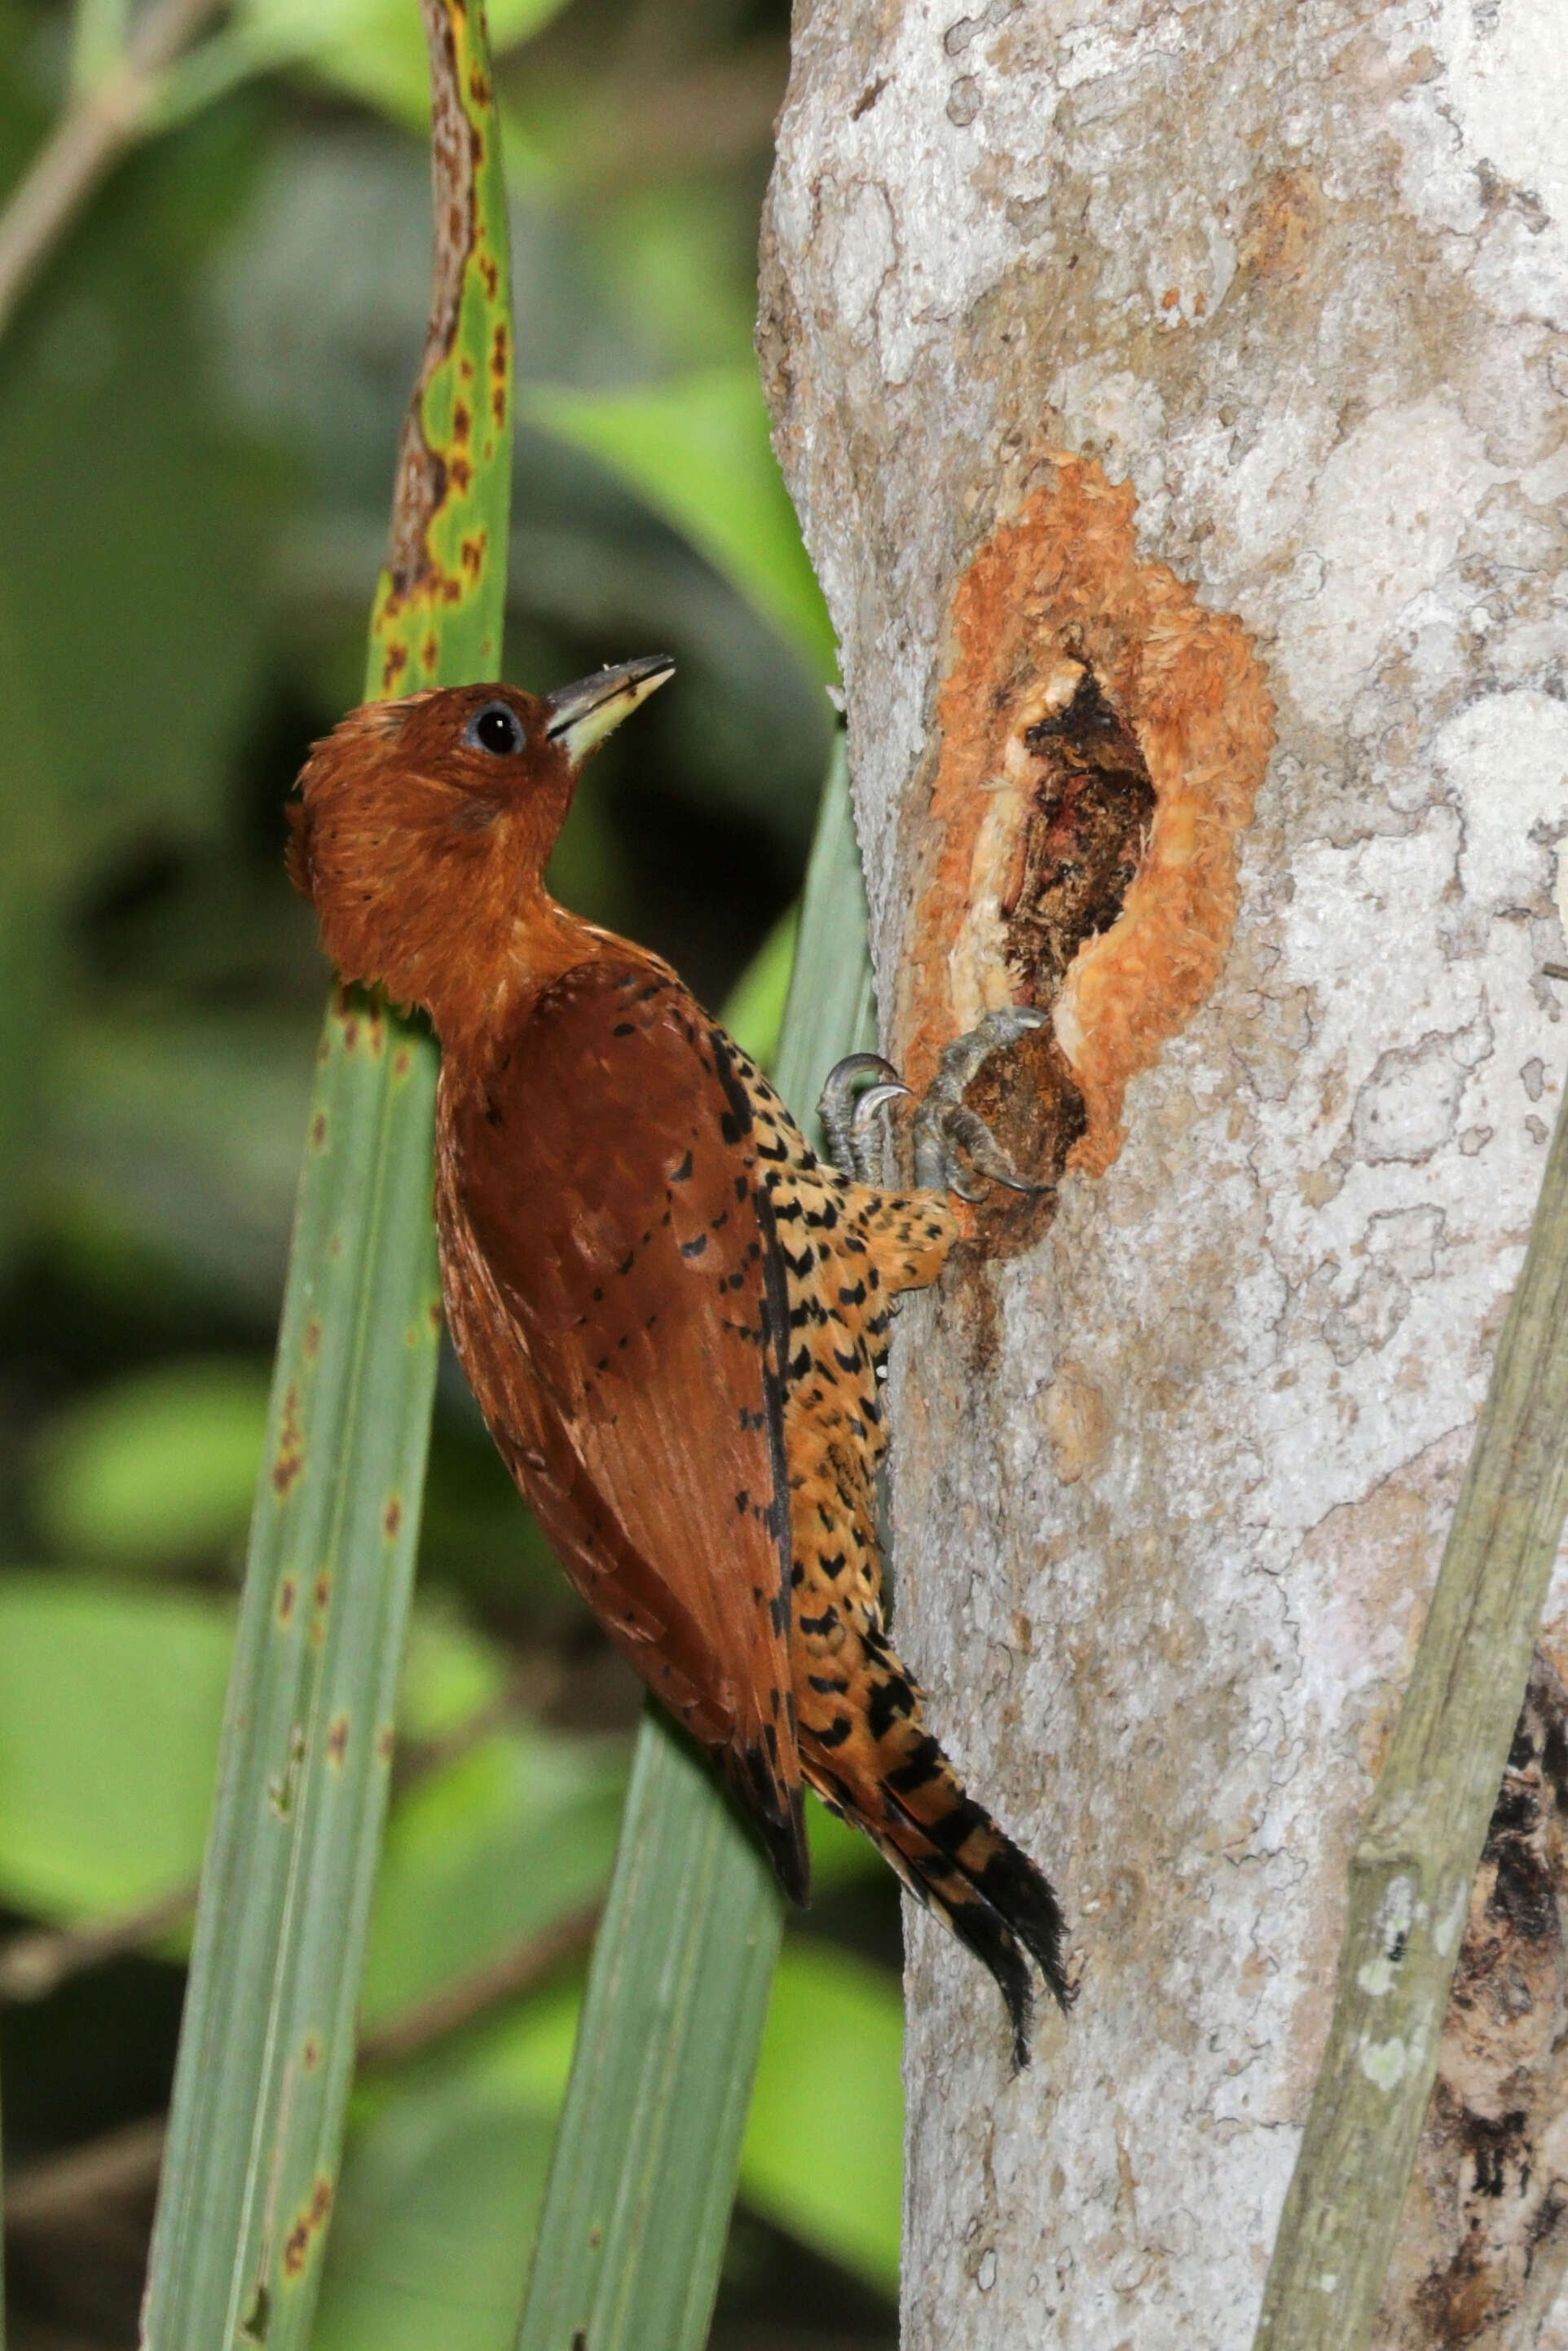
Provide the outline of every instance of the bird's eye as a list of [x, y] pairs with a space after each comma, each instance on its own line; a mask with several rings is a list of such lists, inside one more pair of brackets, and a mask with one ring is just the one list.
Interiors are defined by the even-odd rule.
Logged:
[[523, 728], [512, 709], [507, 704], [497, 702], [486, 705], [473, 716], [465, 730], [463, 740], [467, 745], [497, 756], [513, 756], [523, 750], [525, 740]]

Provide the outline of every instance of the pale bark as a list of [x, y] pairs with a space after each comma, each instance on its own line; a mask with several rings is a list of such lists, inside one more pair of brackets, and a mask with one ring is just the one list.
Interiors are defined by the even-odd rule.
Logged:
[[[970, 1780], [1058, 1879], [1085, 1977], [1071, 2022], [1043, 2019], [1034, 2067], [1013, 2082], [994, 1991], [941, 1932], [912, 1917], [905, 2337], [911, 2351], [1247, 2346], [1332, 2000], [1349, 1849], [1406, 1676], [1542, 1169], [1565, 1045], [1543, 958], [1562, 957], [1557, 845], [1567, 837], [1568, 64], [1556, 0], [1421, 0], [1379, 11], [1339, 0], [1024, 0], [848, 7], [800, 5], [764, 252], [762, 347], [781, 455], [842, 641], [851, 745], [890, 1046], [919, 1067], [938, 1025], [999, 985], [990, 917], [932, 891], [933, 832], [1000, 773], [953, 765], [966, 698], [1019, 692], [1029, 649], [1008, 599], [976, 602], [974, 560], [1061, 496], [1062, 451], [1135, 489], [1138, 559], [1170, 565], [1212, 614], [1236, 616], [1267, 668], [1280, 741], [1241, 851], [1239, 916], [1212, 992], [1126, 1090], [1124, 1142], [1068, 1174], [1044, 1238], [984, 1270], [960, 1270], [903, 1317], [894, 1383], [898, 1635]], [[1542, 2320], [1568, 2245], [1561, 1842], [1547, 1676], [1513, 1797], [1545, 1792], [1531, 1854], [1497, 1843], [1479, 1882], [1452, 2027], [1385, 2308], [1385, 2344], [1568, 2345], [1568, 2302]], [[1568, 1672], [1568, 1597], [1559, 1575], [1542, 1646]], [[974, 612], [995, 622], [1001, 671], [988, 679]], [[1531, 1869], [1548, 1890], [1515, 1950]]]

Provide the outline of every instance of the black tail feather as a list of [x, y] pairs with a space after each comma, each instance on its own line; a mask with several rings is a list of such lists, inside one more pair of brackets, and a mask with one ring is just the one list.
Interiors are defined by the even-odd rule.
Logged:
[[[1063, 1966], [1064, 1917], [1052, 1886], [1039, 1867], [1000, 1831], [983, 1809], [967, 1797], [938, 1827], [919, 1821], [884, 1784], [883, 1798], [914, 1833], [915, 1852], [887, 1837], [879, 1839], [906, 1886], [988, 1970], [1002, 1993], [1012, 2028], [1015, 2073], [1030, 2064], [1034, 1987], [1025, 1952], [1033, 1958], [1059, 2007], [1066, 2013], [1076, 1994]], [[957, 1848], [977, 1828], [987, 1832], [996, 1844], [980, 1871], [967, 1866]]]
[[1064, 2013], [1071, 2008], [1075, 1993], [1065, 1973], [1062, 1953], [1066, 1922], [1058, 1898], [1047, 1877], [1019, 1848], [1006, 1840], [992, 1856], [979, 1877], [980, 1889], [1034, 1958], [1057, 2004]]
[[763, 1843], [779, 1884], [788, 1898], [804, 1909], [810, 1900], [810, 1859], [805, 1819], [803, 1792], [799, 1780], [789, 1786], [779, 1779], [769, 1760], [758, 1750], [728, 1750], [718, 1758], [734, 1792]]

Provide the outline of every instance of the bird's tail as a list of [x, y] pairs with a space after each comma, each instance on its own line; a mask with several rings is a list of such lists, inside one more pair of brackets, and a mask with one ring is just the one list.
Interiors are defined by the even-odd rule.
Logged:
[[836, 1716], [825, 1738], [812, 1730], [810, 1706], [801, 1708], [800, 1754], [804, 1774], [829, 1806], [872, 1838], [905, 1885], [988, 1967], [1002, 1992], [1012, 2022], [1016, 2066], [1027, 2064], [1034, 1986], [1031, 1958], [1060, 2006], [1066, 2010], [1074, 1995], [1063, 1968], [1064, 1916], [1047, 1877], [967, 1793], [950, 1761], [922, 1721], [920, 1692], [883, 1635], [862, 1634], [862, 1672], [850, 1676], [860, 1700]]

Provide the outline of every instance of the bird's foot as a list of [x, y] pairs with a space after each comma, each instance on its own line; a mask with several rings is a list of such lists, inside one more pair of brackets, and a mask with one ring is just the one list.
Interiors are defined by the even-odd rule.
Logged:
[[[915, 1181], [923, 1187], [952, 1191], [971, 1203], [985, 1196], [982, 1178], [1024, 1193], [1044, 1188], [1016, 1169], [983, 1119], [965, 1103], [964, 1092], [988, 1057], [1045, 1024], [1050, 1015], [1029, 1007], [996, 1009], [945, 1050], [937, 1073], [916, 1111], [913, 1127]], [[849, 1178], [869, 1184], [881, 1183], [882, 1133], [878, 1118], [891, 1102], [912, 1092], [887, 1061], [872, 1053], [856, 1053], [840, 1061], [829, 1074], [818, 1109], [834, 1164]]]
[[1018, 1171], [983, 1119], [963, 1101], [966, 1090], [989, 1056], [1047, 1024], [1050, 1014], [1031, 1008], [1011, 1007], [993, 1010], [945, 1050], [937, 1071], [915, 1114], [913, 1132], [915, 1183], [923, 1187], [951, 1190], [968, 1202], [985, 1197], [985, 1184], [973, 1181], [975, 1176], [1023, 1193], [1046, 1188]]
[[[912, 1093], [890, 1063], [875, 1053], [859, 1052], [841, 1059], [830, 1072], [818, 1105], [818, 1113], [834, 1164], [845, 1177], [872, 1186], [883, 1181], [881, 1165], [883, 1134], [876, 1123], [879, 1114], [894, 1099]], [[877, 1081], [857, 1092], [862, 1079], [873, 1078]]]

